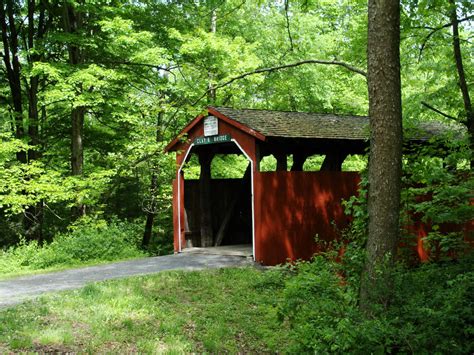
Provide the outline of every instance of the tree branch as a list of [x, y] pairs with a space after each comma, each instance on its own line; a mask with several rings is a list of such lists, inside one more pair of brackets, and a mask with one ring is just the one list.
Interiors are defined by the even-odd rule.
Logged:
[[[437, 32], [445, 28], [451, 27], [453, 25], [453, 21], [443, 25], [439, 27], [434, 28], [432, 27], [421, 27], [425, 29], [430, 29], [431, 31], [425, 38], [420, 49], [419, 55], [419, 59], [421, 58], [422, 54], [423, 51], [426, 46], [427, 43], [432, 36]], [[458, 23], [474, 19], [474, 15], [471, 15], [457, 20]]]
[[285, 11], [286, 25], [288, 36], [290, 43], [290, 50], [293, 51], [294, 49], [294, 45], [292, 36], [290, 28], [289, 9], [289, 0], [285, 0]]
[[[305, 60], [283, 65], [273, 67], [263, 68], [257, 69], [253, 71], [244, 73], [240, 75], [234, 77], [223, 83], [214, 86], [214, 89], [218, 89], [229, 85], [235, 81], [245, 78], [252, 75], [264, 73], [273, 72], [284, 69], [292, 68], [307, 64], [311, 64], [334, 65], [343, 67], [348, 70], [361, 75], [367, 78], [367, 73], [364, 71], [345, 62], [333, 60], [323, 60], [311, 59], [309, 60]], [[206, 96], [209, 90], [208, 90], [191, 105], [194, 106]]]
[[166, 67], [168, 66], [162, 66], [154, 64], [142, 63], [138, 63], [127, 61], [106, 61], [101, 63], [106, 64], [124, 65], [129, 66], [136, 66], [147, 67], [159, 70], [168, 71], [166, 72], [171, 72], [171, 70], [176, 68], [178, 66], [172, 66]]
[[445, 117], [450, 119], [457, 120], [455, 117], [445, 113], [435, 108], [427, 103], [423, 101], [421, 101], [421, 104], [431, 110]]

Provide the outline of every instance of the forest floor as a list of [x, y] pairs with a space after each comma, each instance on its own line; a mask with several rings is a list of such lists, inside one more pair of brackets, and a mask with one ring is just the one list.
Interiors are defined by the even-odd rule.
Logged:
[[5, 352], [60, 352], [125, 353], [134, 352], [145, 353], [178, 352], [247, 353], [282, 352], [288, 343], [288, 324], [279, 320], [277, 305], [283, 294], [283, 289], [269, 284], [267, 273], [247, 265], [239, 268], [226, 268], [197, 271], [167, 271], [156, 274], [88, 284], [81, 289], [50, 294], [23, 303], [14, 307], [0, 309], [0, 351]]
[[27, 276], [0, 281], [0, 308], [19, 303], [25, 300], [49, 292], [53, 292], [84, 287], [87, 283], [138, 275], [150, 274], [166, 270], [196, 270], [208, 268], [215, 268], [248, 265], [253, 264], [249, 259], [237, 256], [217, 255], [176, 254], [163, 256], [145, 258], [79, 268], [56, 272]]

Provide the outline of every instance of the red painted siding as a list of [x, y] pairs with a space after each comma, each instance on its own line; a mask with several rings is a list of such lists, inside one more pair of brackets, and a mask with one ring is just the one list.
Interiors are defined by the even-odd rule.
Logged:
[[339, 230], [348, 225], [349, 218], [344, 214], [340, 199], [346, 199], [357, 193], [357, 188], [360, 178], [358, 173], [348, 172], [284, 172], [256, 173], [255, 178], [255, 213], [256, 235], [256, 260], [267, 265], [274, 265], [288, 260], [309, 259], [319, 249], [313, 238], [317, 235], [324, 240], [332, 240], [339, 237]]

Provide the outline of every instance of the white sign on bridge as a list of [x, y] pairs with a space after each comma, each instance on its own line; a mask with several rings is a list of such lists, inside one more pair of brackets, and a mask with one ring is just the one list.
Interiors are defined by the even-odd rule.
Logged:
[[212, 116], [209, 116], [204, 119], [204, 136], [211, 136], [218, 135], [218, 120], [216, 117]]

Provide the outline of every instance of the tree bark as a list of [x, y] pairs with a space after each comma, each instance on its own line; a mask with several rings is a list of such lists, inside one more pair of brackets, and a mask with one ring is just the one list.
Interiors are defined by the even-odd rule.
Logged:
[[471, 158], [470, 165], [471, 169], [474, 169], [474, 112], [472, 106], [463, 63], [459, 35], [459, 21], [457, 17], [455, 0], [448, 0], [451, 6], [450, 13], [450, 18], [452, 26], [453, 36], [453, 50], [458, 74], [459, 86], [462, 94], [466, 119], [466, 125], [468, 129], [471, 149]]
[[[28, 0], [27, 7], [28, 29], [22, 42], [27, 43], [27, 49], [31, 52], [27, 54], [27, 59], [30, 66], [33, 66], [44, 58], [40, 48], [36, 48], [36, 40], [43, 39], [49, 27], [49, 23], [46, 19], [47, 15], [46, 3], [42, 0], [37, 8], [35, 0]], [[35, 160], [40, 159], [42, 155], [40, 131], [40, 124], [38, 104], [38, 95], [39, 91], [40, 77], [38, 75], [30, 77], [29, 81], [25, 78], [28, 98], [28, 132], [30, 148], [27, 153], [29, 162]], [[44, 203], [41, 201], [34, 206], [29, 206], [25, 212], [26, 217], [25, 222], [25, 226], [26, 234], [32, 239], [43, 242], [43, 231]]]
[[367, 257], [364, 276], [362, 280], [360, 294], [360, 306], [365, 312], [370, 312], [370, 306], [372, 302], [384, 303], [389, 302], [389, 295], [385, 295], [381, 298], [377, 293], [381, 286], [386, 280], [376, 272], [378, 268], [383, 266], [386, 260], [392, 261], [396, 253], [399, 237], [399, 221], [401, 177], [402, 131], [400, 61], [399, 47], [400, 39], [400, 7], [398, 0], [368, 0], [368, 78], [370, 127], [371, 133], [369, 163], [369, 193], [368, 198], [369, 228], [367, 246]]

